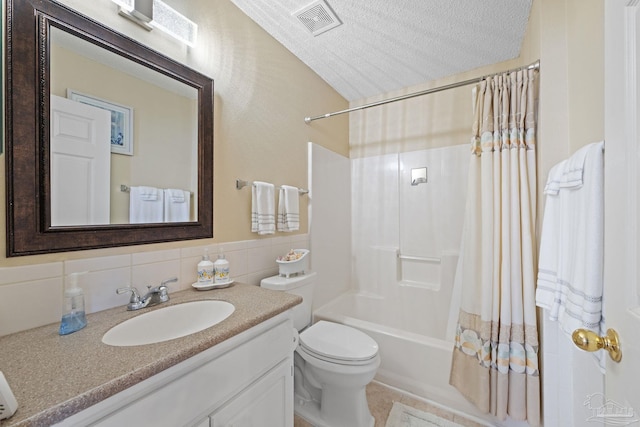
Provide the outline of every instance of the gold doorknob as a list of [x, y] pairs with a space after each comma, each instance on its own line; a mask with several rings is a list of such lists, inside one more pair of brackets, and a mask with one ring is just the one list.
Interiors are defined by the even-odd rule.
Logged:
[[609, 352], [609, 355], [614, 362], [621, 362], [622, 354], [619, 343], [619, 337], [616, 331], [608, 328], [606, 336], [600, 337], [594, 332], [584, 329], [576, 329], [572, 335], [572, 339], [575, 345], [579, 348], [586, 351], [591, 352], [597, 351], [603, 349]]

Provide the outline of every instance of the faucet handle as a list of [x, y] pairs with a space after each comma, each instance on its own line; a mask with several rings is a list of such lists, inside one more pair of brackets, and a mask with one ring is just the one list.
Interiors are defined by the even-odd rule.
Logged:
[[149, 292], [159, 293], [161, 297], [162, 298], [168, 300], [168, 288], [167, 284], [170, 283], [179, 281], [177, 277], [171, 277], [173, 278], [166, 279], [162, 281], [160, 285], [153, 287], [151, 286], [147, 286]]
[[147, 299], [148, 298], [155, 304], [169, 301], [168, 286], [165, 284], [179, 280], [175, 276], [174, 278], [163, 280], [161, 284], [157, 286], [152, 287], [151, 285], [147, 286], [148, 290], [147, 296], [144, 298]]
[[168, 283], [175, 282], [178, 280], [175, 276], [174, 278], [163, 280], [160, 285], [156, 286], [147, 285], [148, 292], [151, 293], [158, 293], [167, 294], [168, 290], [167, 282]]
[[140, 299], [139, 293], [135, 287], [128, 286], [130, 287], [117, 288], [116, 293], [121, 295], [122, 293], [131, 292], [132, 294], [130, 300], [128, 305], [127, 303], [127, 310], [136, 310], [145, 307], [146, 303]]
[[176, 277], [171, 277], [173, 278], [166, 279], [162, 281], [160, 286], [168, 287], [167, 286], [167, 284], [170, 283], [177, 282], [178, 280], [178, 278]]
[[130, 303], [139, 303], [140, 301], [140, 297], [139, 293], [135, 287], [133, 287], [129, 286], [129, 287], [118, 288], [116, 291], [117, 294], [121, 294], [129, 292], [133, 293], [132, 294], [130, 299]]

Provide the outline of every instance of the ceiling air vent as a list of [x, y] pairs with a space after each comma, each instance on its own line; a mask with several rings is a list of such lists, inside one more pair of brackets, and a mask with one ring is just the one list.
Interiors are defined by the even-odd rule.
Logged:
[[323, 0], [319, 0], [312, 3], [300, 10], [292, 14], [299, 19], [312, 35], [316, 36], [331, 29], [341, 25], [341, 22], [327, 4]]

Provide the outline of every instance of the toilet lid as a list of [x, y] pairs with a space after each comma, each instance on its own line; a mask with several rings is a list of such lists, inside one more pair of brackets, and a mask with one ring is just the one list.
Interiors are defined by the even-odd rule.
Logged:
[[319, 321], [304, 331], [300, 335], [300, 345], [306, 350], [324, 357], [336, 360], [353, 361], [358, 361], [372, 359], [378, 354], [378, 344], [370, 337], [364, 333], [354, 328], [347, 326], [335, 323], [323, 321]]

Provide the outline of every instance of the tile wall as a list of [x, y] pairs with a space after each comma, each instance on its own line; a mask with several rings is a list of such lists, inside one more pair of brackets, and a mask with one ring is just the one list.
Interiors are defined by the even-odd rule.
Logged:
[[148, 285], [156, 286], [169, 277], [178, 277], [178, 282], [169, 284], [170, 292], [187, 289], [195, 282], [197, 266], [206, 246], [212, 259], [222, 250], [230, 264], [230, 274], [234, 280], [259, 286], [260, 279], [277, 274], [278, 268], [275, 259], [293, 248], [309, 248], [309, 237], [306, 233], [296, 235], [174, 249], [64, 261], [16, 267], [0, 267], [0, 336], [52, 323], [58, 323], [61, 317], [65, 276], [75, 272], [88, 272], [82, 276], [80, 285], [84, 289], [87, 314], [126, 304], [129, 298], [128, 294], [116, 295], [116, 288], [132, 285], [142, 291]]

